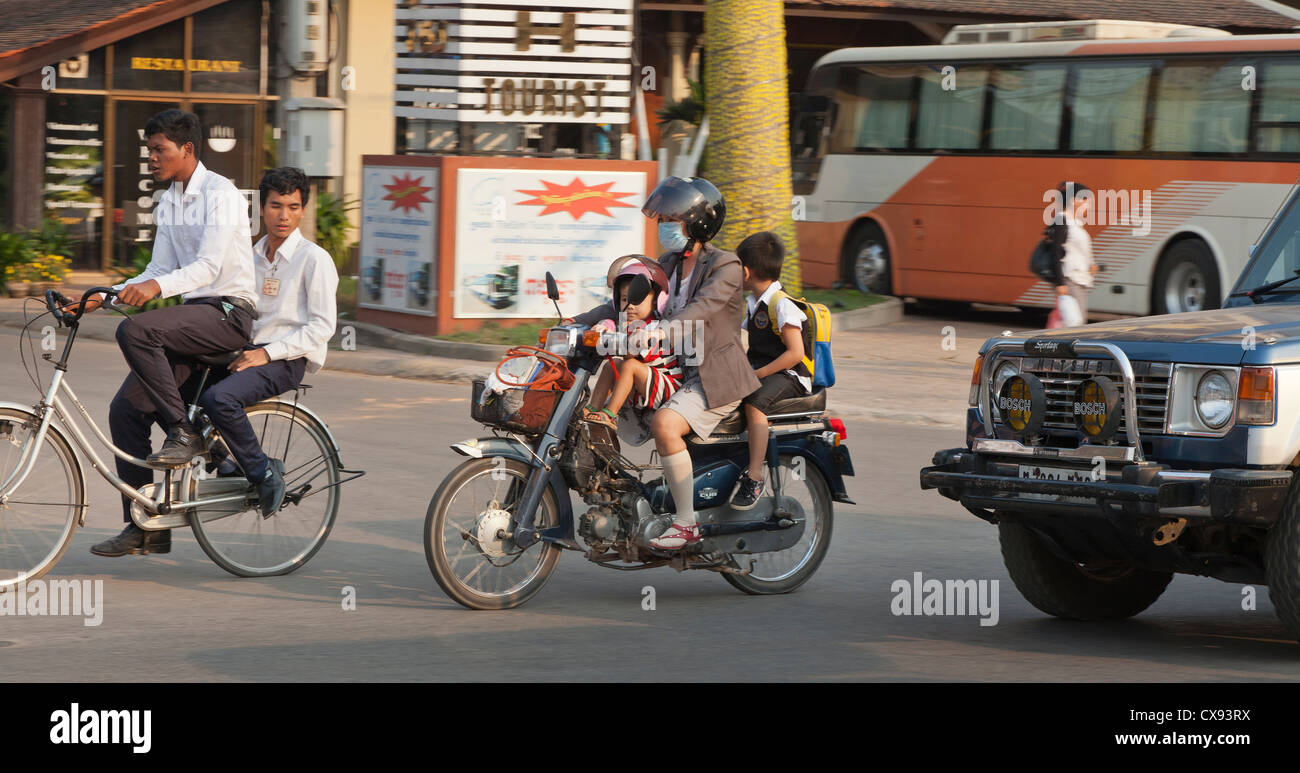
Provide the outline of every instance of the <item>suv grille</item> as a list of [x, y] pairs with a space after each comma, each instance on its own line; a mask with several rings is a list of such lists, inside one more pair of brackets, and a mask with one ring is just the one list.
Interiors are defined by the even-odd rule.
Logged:
[[[1121, 393], [1121, 408], [1124, 404], [1126, 388], [1117, 363], [1108, 359], [1067, 359], [1026, 357], [1021, 360], [1021, 370], [1031, 373], [1042, 381], [1048, 402], [1048, 410], [1042, 428], [1050, 434], [1078, 434], [1072, 415], [1072, 403], [1075, 388], [1084, 380], [1094, 375], [1103, 375], [1111, 378]], [[1139, 416], [1139, 432], [1145, 435], [1164, 434], [1172, 367], [1171, 363], [1133, 361], [1132, 365], [1135, 375], [1137, 409]], [[1123, 440], [1128, 417], [1124, 415], [1116, 438]]]

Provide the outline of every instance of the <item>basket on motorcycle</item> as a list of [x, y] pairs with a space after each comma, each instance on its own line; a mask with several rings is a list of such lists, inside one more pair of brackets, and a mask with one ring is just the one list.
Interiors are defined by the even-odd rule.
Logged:
[[488, 379], [474, 380], [472, 388], [471, 418], [487, 425], [525, 434], [540, 434], [546, 430], [560, 397], [574, 384], [574, 378], [563, 358], [545, 350], [529, 346], [517, 346], [508, 350], [506, 356]]
[[524, 434], [541, 434], [546, 428], [564, 391], [550, 389], [508, 388], [498, 394], [487, 391], [485, 379], [475, 379], [472, 383], [471, 417], [480, 423]]

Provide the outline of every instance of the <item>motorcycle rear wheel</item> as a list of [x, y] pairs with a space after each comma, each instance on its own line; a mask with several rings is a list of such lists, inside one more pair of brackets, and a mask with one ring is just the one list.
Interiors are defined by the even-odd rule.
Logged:
[[[427, 562], [439, 587], [458, 603], [471, 609], [505, 609], [518, 607], [542, 589], [557, 564], [561, 548], [543, 540], [521, 550], [507, 535], [516, 529], [518, 514], [514, 510], [522, 499], [531, 468], [521, 462], [496, 458], [470, 459], [455, 469], [442, 483], [432, 499], [426, 517], [424, 541]], [[533, 522], [539, 528], [558, 524], [558, 508], [552, 491], [547, 487]]]
[[782, 486], [782, 496], [793, 498], [801, 505], [807, 519], [803, 535], [795, 545], [785, 550], [766, 553], [733, 555], [735, 562], [743, 567], [753, 566], [748, 574], [723, 573], [724, 580], [743, 592], [753, 595], [771, 595], [789, 593], [807, 582], [818, 569], [828, 550], [833, 526], [833, 510], [830, 490], [820, 470], [804, 458], [782, 455], [778, 472]]

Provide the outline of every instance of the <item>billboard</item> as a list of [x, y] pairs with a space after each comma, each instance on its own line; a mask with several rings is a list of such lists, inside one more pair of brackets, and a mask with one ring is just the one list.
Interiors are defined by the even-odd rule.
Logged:
[[546, 298], [545, 273], [551, 271], [561, 291], [560, 307], [568, 314], [588, 309], [610, 298], [605, 283], [607, 266], [617, 256], [645, 251], [645, 218], [641, 213], [647, 181], [644, 172], [608, 172], [573, 169], [463, 168], [456, 170], [456, 262], [452, 294], [455, 318], [545, 318], [555, 316], [554, 305]]
[[436, 311], [436, 273], [440, 168], [436, 166], [412, 166], [371, 161], [364, 164], [361, 213], [362, 225], [359, 253], [360, 275], [357, 290], [357, 302], [362, 307], [432, 316]]

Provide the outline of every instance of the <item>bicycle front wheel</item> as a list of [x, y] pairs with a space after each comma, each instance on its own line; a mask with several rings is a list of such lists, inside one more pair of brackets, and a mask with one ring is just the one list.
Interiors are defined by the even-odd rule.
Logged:
[[85, 506], [84, 482], [80, 467], [70, 445], [53, 425], [49, 426], [40, 446], [35, 448], [35, 436], [39, 427], [39, 417], [28, 411], [0, 407], [0, 484], [7, 482], [23, 463], [25, 451], [37, 454], [29, 473], [16, 488], [0, 499], [0, 594], [14, 588], [26, 581], [41, 577], [60, 560], [68, 548]]
[[323, 545], [333, 526], [339, 506], [339, 461], [325, 428], [313, 418], [291, 405], [272, 400], [249, 407], [246, 412], [265, 454], [284, 462], [286, 494], [282, 509], [264, 519], [257, 505], [232, 513], [233, 507], [217, 505], [205, 512], [191, 513], [190, 523], [200, 547], [221, 568], [240, 577], [262, 577], [288, 574], [305, 564]]

